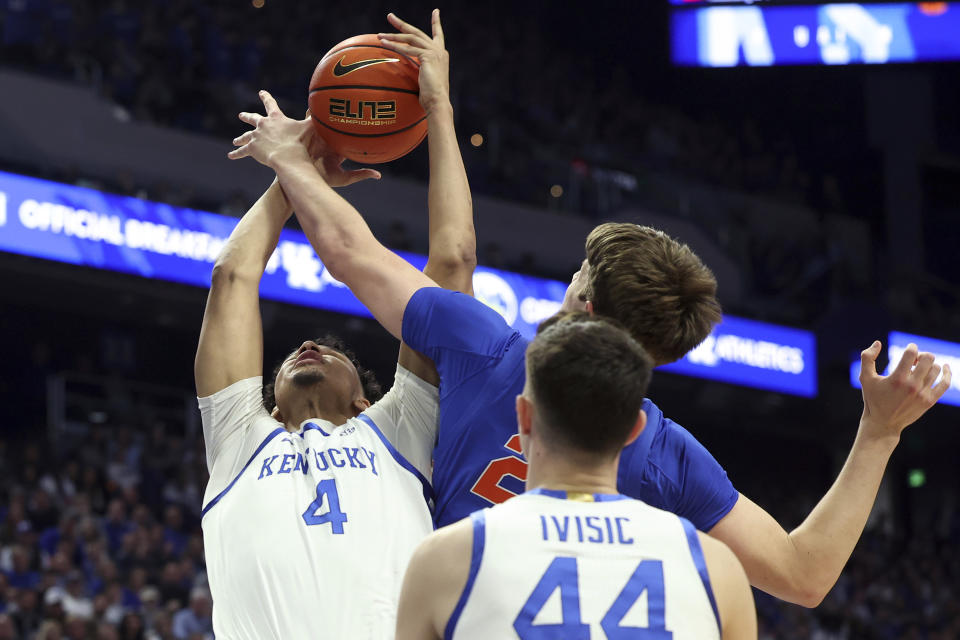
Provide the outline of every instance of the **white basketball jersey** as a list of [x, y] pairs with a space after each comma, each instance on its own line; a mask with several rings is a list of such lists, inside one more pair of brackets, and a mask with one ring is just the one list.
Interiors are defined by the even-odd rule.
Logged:
[[[319, 419], [304, 422], [298, 432], [289, 432], [263, 412], [254, 419], [254, 430], [273, 427], [259, 442], [229, 484], [217, 492], [213, 476], [205, 499], [202, 520], [208, 576], [213, 597], [213, 625], [218, 640], [285, 640], [315, 638], [385, 639], [394, 637], [396, 608], [404, 571], [417, 544], [433, 529], [428, 502], [432, 490], [424, 477], [388, 440], [371, 416], [387, 421], [389, 412], [370, 410], [338, 427]], [[259, 398], [259, 383], [250, 386]], [[380, 401], [390, 404], [397, 396]]]
[[460, 640], [497, 638], [587, 640], [720, 640], [719, 619], [697, 533], [688, 521], [625, 496], [577, 494], [538, 489], [473, 515], [473, 551], [468, 582], [447, 625], [445, 637]]

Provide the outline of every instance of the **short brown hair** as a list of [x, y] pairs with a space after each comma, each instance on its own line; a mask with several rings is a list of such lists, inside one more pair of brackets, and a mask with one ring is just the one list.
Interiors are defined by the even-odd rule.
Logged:
[[597, 456], [607, 456], [619, 453], [638, 418], [654, 364], [641, 345], [611, 320], [581, 312], [556, 315], [542, 324], [537, 336], [528, 347], [526, 354], [528, 384], [538, 411], [550, 436], [550, 443], [571, 451]]
[[617, 319], [639, 341], [658, 364], [672, 362], [681, 358], [705, 339], [722, 317], [721, 308], [716, 296], [717, 282], [712, 272], [688, 246], [653, 228], [629, 223], [605, 223], [595, 227], [586, 240], [586, 256], [590, 269], [585, 299], [592, 301], [594, 312]]

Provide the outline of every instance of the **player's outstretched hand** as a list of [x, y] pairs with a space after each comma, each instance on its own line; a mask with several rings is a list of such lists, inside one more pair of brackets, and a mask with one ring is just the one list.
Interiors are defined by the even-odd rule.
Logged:
[[[381, 179], [381, 173], [373, 169], [365, 168], [350, 170], [345, 170], [342, 166], [345, 158], [336, 154], [327, 144], [325, 140], [317, 133], [315, 127], [311, 126], [307, 139], [307, 150], [317, 170], [331, 187], [338, 187], [347, 186], [366, 179]], [[307, 110], [307, 121], [311, 118], [310, 110]]]
[[283, 114], [276, 101], [267, 91], [261, 90], [259, 96], [265, 108], [266, 116], [257, 113], [241, 112], [238, 116], [240, 120], [253, 126], [253, 130], [248, 131], [233, 140], [233, 144], [238, 147], [227, 154], [230, 159], [252, 157], [259, 162], [276, 170], [277, 166], [285, 161], [310, 160], [307, 145], [312, 126], [309, 120], [300, 121], [292, 119]]
[[876, 341], [861, 353], [861, 371], [860, 375], [864, 404], [862, 424], [878, 437], [899, 437], [902, 431], [920, 417], [939, 400], [950, 387], [952, 375], [949, 365], [943, 365], [943, 376], [937, 384], [933, 384], [941, 372], [941, 366], [935, 363], [933, 353], [918, 353], [918, 346], [912, 343], [908, 345], [895, 369], [887, 377], [877, 373], [876, 360], [881, 351], [881, 343]]
[[431, 16], [432, 38], [418, 28], [407, 23], [392, 13], [388, 14], [388, 22], [401, 33], [381, 33], [377, 35], [384, 46], [402, 54], [418, 58], [420, 63], [419, 80], [420, 102], [426, 113], [449, 102], [449, 55], [445, 48], [445, 42], [438, 9], [434, 9]]
[[331, 151], [312, 125], [309, 110], [304, 120], [294, 120], [284, 114], [273, 97], [266, 91], [260, 90], [259, 95], [265, 107], [266, 115], [246, 112], [239, 113], [239, 119], [255, 128], [232, 140], [238, 148], [227, 154], [230, 159], [252, 157], [259, 162], [276, 170], [279, 164], [290, 161], [311, 161], [329, 185], [335, 187], [344, 186], [369, 178], [380, 178], [380, 172], [371, 169], [345, 170], [341, 166], [344, 159]]

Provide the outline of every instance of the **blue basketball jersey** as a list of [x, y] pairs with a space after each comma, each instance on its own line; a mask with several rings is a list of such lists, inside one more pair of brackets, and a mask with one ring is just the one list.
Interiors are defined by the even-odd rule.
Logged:
[[[438, 528], [459, 520], [477, 510], [502, 502], [523, 492], [527, 466], [520, 451], [514, 398], [522, 392], [525, 378], [524, 355], [528, 341], [506, 323], [498, 313], [468, 295], [433, 287], [419, 290], [409, 300], [403, 319], [403, 340], [411, 347], [433, 359], [440, 375], [439, 398], [439, 432], [434, 454], [435, 521]], [[648, 399], [642, 405], [648, 417], [647, 426], [638, 439], [623, 451], [618, 472], [618, 490], [623, 494], [690, 520], [699, 530], [707, 531], [732, 509], [739, 495], [718, 462], [690, 433], [669, 419]]]

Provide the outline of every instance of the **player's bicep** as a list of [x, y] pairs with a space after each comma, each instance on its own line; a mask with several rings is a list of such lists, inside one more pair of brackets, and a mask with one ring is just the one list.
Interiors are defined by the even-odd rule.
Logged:
[[198, 396], [202, 397], [211, 395], [242, 379], [261, 375], [263, 359], [262, 329], [258, 295], [259, 279], [253, 279], [215, 268], [205, 310], [195, 361], [195, 379]]
[[711, 536], [725, 543], [738, 557], [747, 573], [751, 584], [775, 596], [791, 601], [796, 597], [791, 588], [791, 577], [803, 570], [798, 564], [798, 555], [789, 535], [773, 517], [747, 497], [741, 495], [733, 509], [709, 531]]
[[745, 571], [734, 553], [724, 544], [703, 533], [698, 532], [700, 543], [703, 550], [708, 573], [720, 617], [722, 632], [722, 640], [757, 640], [757, 628], [756, 611], [752, 593]]
[[352, 251], [344, 262], [337, 265], [336, 270], [330, 265], [334, 277], [344, 282], [384, 328], [397, 338], [401, 339], [403, 317], [408, 303], [415, 292], [422, 288], [437, 287], [431, 279], [396, 254], [382, 246], [374, 239], [367, 250]]

